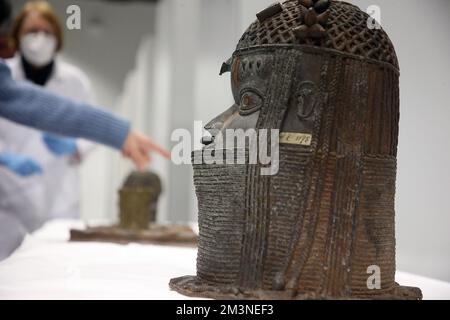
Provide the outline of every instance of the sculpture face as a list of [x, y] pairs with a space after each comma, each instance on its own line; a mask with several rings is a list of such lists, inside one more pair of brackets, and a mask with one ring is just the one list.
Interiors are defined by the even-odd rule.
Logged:
[[[185, 277], [172, 280], [171, 287], [181, 293], [211, 297], [262, 298], [420, 298], [420, 291], [395, 285], [395, 255], [394, 206], [399, 109], [398, 90], [398, 65], [392, 45], [383, 30], [370, 32], [366, 30], [368, 16], [352, 5], [339, 2], [300, 0], [272, 6], [258, 14], [258, 19], [242, 37], [227, 69], [231, 70], [231, 86], [236, 104], [205, 126], [215, 137], [214, 142], [206, 145], [197, 155], [221, 145], [219, 139], [226, 129], [276, 129], [281, 132], [279, 142], [279, 173], [273, 176], [261, 176], [259, 164], [236, 165], [194, 164], [194, 182], [198, 199], [200, 235], [196, 277]], [[375, 267], [382, 273], [376, 289], [368, 286], [368, 270]]]
[[270, 55], [261, 55], [256, 53], [241, 57], [237, 57], [233, 60], [231, 82], [231, 86], [235, 104], [230, 108], [206, 125], [205, 128], [210, 131], [214, 138], [220, 131], [224, 137], [226, 129], [242, 129], [244, 130], [256, 128], [259, 115], [265, 101], [267, 92], [269, 88], [269, 84], [271, 68], [270, 63], [271, 59]]
[[[314, 57], [303, 54], [299, 48], [281, 51], [268, 46], [264, 48], [260, 48], [244, 52], [236, 52], [232, 60], [231, 75], [231, 88], [235, 102], [233, 106], [207, 124], [205, 128], [210, 131], [213, 137], [217, 137], [219, 132], [224, 136], [227, 129], [277, 129], [284, 133], [295, 133], [307, 135], [312, 135], [314, 120], [322, 98], [319, 93], [318, 85], [321, 65]], [[270, 120], [274, 125], [270, 128], [258, 123], [262, 110], [270, 110], [278, 108], [282, 114], [274, 115]], [[273, 62], [277, 59], [295, 60], [290, 70], [275, 69]], [[284, 92], [284, 106], [275, 106], [281, 101], [269, 101], [271, 92], [280, 92]], [[282, 76], [291, 78], [286, 82], [279, 81]], [[216, 144], [208, 144], [208, 148], [214, 148]], [[305, 59], [305, 63], [301, 63], [301, 59]]]

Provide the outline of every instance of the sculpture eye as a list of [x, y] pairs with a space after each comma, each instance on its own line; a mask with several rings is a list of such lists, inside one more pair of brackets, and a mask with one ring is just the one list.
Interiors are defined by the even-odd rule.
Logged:
[[239, 113], [244, 116], [249, 115], [261, 109], [263, 101], [262, 97], [257, 93], [253, 91], [246, 91], [241, 94], [240, 106]]

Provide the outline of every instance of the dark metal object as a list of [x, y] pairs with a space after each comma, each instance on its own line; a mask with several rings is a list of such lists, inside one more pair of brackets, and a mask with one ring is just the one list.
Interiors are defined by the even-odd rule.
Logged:
[[256, 14], [257, 18], [259, 22], [262, 22], [267, 19], [283, 11], [283, 9], [280, 3], [274, 3], [274, 4], [270, 6], [262, 11]]
[[[261, 165], [236, 165], [194, 164], [194, 182], [198, 199], [200, 236], [196, 275], [172, 279], [170, 285], [172, 289], [187, 295], [218, 298], [327, 299], [421, 299], [420, 289], [401, 286], [395, 283], [395, 235], [394, 208], [399, 112], [399, 68], [394, 48], [384, 30], [367, 29], [368, 15], [352, 4], [335, 1], [292, 0], [284, 3], [282, 13], [252, 24], [242, 37], [233, 56], [231, 83], [236, 104], [205, 126], [214, 137], [228, 129], [278, 129], [285, 135], [312, 137], [299, 143], [280, 143], [280, 170], [276, 176], [260, 176]], [[374, 266], [380, 269], [380, 287], [375, 289], [368, 285], [369, 271]], [[193, 153], [195, 160], [217, 144], [215, 139], [201, 151]]]
[[230, 57], [230, 59], [222, 64], [221, 69], [219, 75], [221, 75], [228, 72], [231, 72], [231, 66], [232, 60]]
[[126, 180], [122, 188], [119, 192], [120, 196], [119, 207], [120, 205], [120, 227], [127, 229], [143, 230], [148, 229], [150, 223], [156, 221], [156, 212], [158, 199], [161, 193], [161, 182], [159, 178], [156, 174], [149, 172], [132, 172]]
[[162, 190], [161, 182], [159, 176], [151, 172], [133, 172], [127, 178], [119, 192], [120, 196], [119, 204], [120, 208], [120, 220], [119, 225], [94, 227], [89, 227], [84, 230], [71, 230], [70, 235], [70, 241], [81, 241], [110, 242], [124, 244], [132, 242], [136, 242], [144, 244], [150, 243], [159, 245], [196, 246], [199, 239], [190, 226], [171, 225], [167, 224], [163, 225], [156, 223], [157, 213], [157, 203]]

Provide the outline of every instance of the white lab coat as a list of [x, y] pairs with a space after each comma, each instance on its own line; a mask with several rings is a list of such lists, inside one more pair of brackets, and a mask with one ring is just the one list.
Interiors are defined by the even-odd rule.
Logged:
[[[18, 176], [6, 169], [0, 167], [0, 213], [19, 217], [21, 221], [28, 231], [33, 231], [42, 225], [47, 220], [58, 217], [73, 218], [79, 217], [80, 186], [79, 181], [79, 165], [81, 160], [92, 148], [94, 144], [81, 139], [77, 141], [78, 151], [81, 157], [77, 159], [71, 156], [57, 157], [48, 150], [42, 139], [42, 132], [14, 123], [4, 119], [0, 119], [0, 152], [13, 152], [33, 158], [42, 166], [44, 173], [38, 176], [24, 177]], [[55, 63], [55, 68], [53, 74], [45, 86], [48, 90], [79, 101], [92, 103], [91, 87], [88, 79], [82, 71], [75, 67], [57, 59]], [[14, 79], [20, 81], [26, 81], [20, 58], [17, 56], [7, 61]]]

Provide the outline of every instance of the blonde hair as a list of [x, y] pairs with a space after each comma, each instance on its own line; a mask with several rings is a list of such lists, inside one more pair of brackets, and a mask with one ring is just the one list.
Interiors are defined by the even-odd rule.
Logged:
[[23, 26], [25, 20], [30, 13], [35, 12], [39, 13], [45, 20], [51, 24], [55, 32], [55, 36], [57, 40], [57, 46], [56, 51], [60, 51], [63, 46], [63, 30], [59, 19], [56, 13], [51, 5], [46, 1], [31, 1], [25, 4], [21, 11], [14, 20], [12, 28], [12, 39], [14, 43], [16, 49], [19, 48], [20, 39], [20, 33]]

